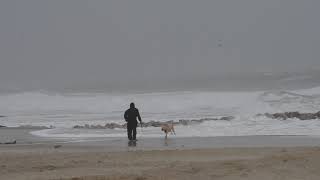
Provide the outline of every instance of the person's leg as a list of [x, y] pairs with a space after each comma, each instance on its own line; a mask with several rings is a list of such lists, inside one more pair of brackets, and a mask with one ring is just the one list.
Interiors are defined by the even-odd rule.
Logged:
[[132, 128], [133, 134], [133, 140], [136, 140], [136, 127], [134, 127]]
[[128, 125], [127, 126], [127, 131], [128, 139], [131, 140], [132, 140], [132, 127]]

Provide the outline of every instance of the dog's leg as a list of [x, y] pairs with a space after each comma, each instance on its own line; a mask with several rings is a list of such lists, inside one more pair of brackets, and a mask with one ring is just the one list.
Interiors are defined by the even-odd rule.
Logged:
[[172, 127], [172, 131], [174, 135], [176, 135], [173, 123], [173, 121], [171, 125]]
[[174, 134], [175, 135], [176, 135], [174, 127], [172, 127], [172, 131]]

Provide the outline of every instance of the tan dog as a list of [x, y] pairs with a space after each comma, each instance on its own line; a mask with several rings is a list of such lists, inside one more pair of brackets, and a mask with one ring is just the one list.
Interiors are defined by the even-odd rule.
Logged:
[[165, 134], [165, 139], [167, 139], [167, 134], [170, 132], [172, 135], [172, 133], [176, 135], [173, 124], [162, 124], [161, 127], [161, 131], [165, 131], [164, 132], [166, 135]]

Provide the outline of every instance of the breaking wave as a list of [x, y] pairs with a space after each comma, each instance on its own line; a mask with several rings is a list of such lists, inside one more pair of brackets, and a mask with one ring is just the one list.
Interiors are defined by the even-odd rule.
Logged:
[[[135, 102], [140, 110], [142, 115], [143, 121], [147, 125], [143, 127], [143, 133], [139, 133], [146, 137], [157, 137], [162, 135], [158, 125], [167, 122], [172, 122], [176, 123], [177, 137], [201, 136], [219, 136], [260, 135], [320, 135], [320, 122], [317, 116], [314, 120], [302, 121], [297, 118], [290, 118], [292, 113], [285, 121], [274, 119], [270, 116], [257, 116], [257, 114], [263, 114], [268, 113], [272, 114], [279, 113], [300, 112], [299, 115], [306, 116], [306, 113], [317, 113], [320, 109], [320, 87], [310, 89], [290, 91], [244, 92], [204, 92], [200, 91], [188, 92], [175, 92], [140, 94], [85, 94], [69, 95], [34, 93], [29, 93], [10, 95], [0, 95], [0, 114], [4, 116], [0, 118], [0, 125], [12, 127], [26, 126], [47, 127], [52, 128], [33, 132], [33, 134], [46, 137], [75, 137], [79, 138], [98, 137], [125, 137], [125, 132], [123, 116], [123, 112], [127, 107], [129, 102]], [[216, 120], [223, 117], [233, 117], [232, 120]]]

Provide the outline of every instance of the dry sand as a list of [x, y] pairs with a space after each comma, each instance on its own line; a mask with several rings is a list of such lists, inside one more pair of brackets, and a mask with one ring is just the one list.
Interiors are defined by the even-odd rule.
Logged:
[[135, 180], [155, 180], [159, 179], [168, 180], [210, 179], [219, 180], [320, 180], [320, 148], [314, 147], [302, 147], [296, 148], [292, 147], [280, 148], [225, 148], [186, 150], [160, 150], [116, 152], [107, 152], [99, 151], [98, 147], [94, 150], [90, 149], [82, 151], [64, 147], [55, 149], [36, 148], [10, 152], [12, 151], [0, 151], [0, 180], [23, 180], [34, 179], [45, 180], [50, 179], [73, 180], [104, 180], [109, 179], [124, 180], [128, 179]]

